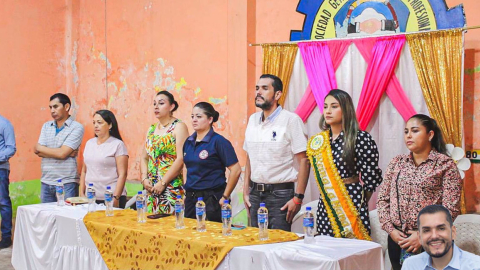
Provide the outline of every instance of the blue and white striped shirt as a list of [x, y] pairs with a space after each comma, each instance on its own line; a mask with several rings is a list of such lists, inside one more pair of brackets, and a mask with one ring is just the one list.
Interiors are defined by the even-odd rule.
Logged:
[[[79, 123], [73, 120], [71, 116], [64, 122], [64, 128], [59, 131], [57, 135], [56, 131], [57, 129], [55, 121], [51, 121], [47, 122], [43, 125], [38, 143], [41, 145], [51, 148], [59, 148], [65, 145], [75, 150], [78, 149], [82, 141], [84, 133], [84, 127]], [[79, 178], [77, 170], [77, 161], [76, 157], [70, 157], [70, 156], [63, 160], [52, 158], [42, 158], [41, 169], [42, 167], [42, 173], [41, 182], [50, 185], [54, 185], [58, 179], [62, 179], [63, 183], [77, 182]]]

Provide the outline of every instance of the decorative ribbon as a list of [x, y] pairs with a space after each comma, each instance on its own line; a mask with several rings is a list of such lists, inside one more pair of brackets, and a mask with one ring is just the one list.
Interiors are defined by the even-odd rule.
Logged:
[[315, 174], [315, 178], [320, 192], [321, 198], [323, 202], [334, 233], [335, 237], [340, 238], [356, 238], [362, 240], [371, 240], [371, 239], [359, 216], [357, 209], [356, 209], [335, 165], [332, 154], [329, 137], [329, 131], [323, 131], [309, 139], [307, 146], [307, 155], [313, 167]]

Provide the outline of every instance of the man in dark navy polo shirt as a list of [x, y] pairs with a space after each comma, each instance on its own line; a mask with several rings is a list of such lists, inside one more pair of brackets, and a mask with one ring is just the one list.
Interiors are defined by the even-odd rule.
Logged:
[[[190, 218], [195, 218], [195, 206], [198, 197], [203, 197], [206, 204], [207, 219], [211, 221], [216, 221], [221, 222], [221, 206], [224, 200], [229, 199], [231, 193], [234, 189], [240, 175], [241, 169], [232, 144], [225, 138], [213, 130], [212, 123], [218, 120], [218, 112], [216, 112], [211, 104], [205, 102], [201, 102], [194, 107], [193, 120], [193, 126], [196, 131], [185, 142], [183, 148], [184, 160], [187, 170], [187, 179], [184, 187], [186, 191], [185, 208], [185, 217]], [[230, 169], [229, 179], [227, 185], [225, 174], [226, 168]]]

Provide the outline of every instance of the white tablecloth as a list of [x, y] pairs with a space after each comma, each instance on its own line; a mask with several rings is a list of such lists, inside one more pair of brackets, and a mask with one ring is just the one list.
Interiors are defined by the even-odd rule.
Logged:
[[[108, 269], [103, 259], [97, 249], [83, 222], [83, 218], [87, 212], [86, 205], [57, 207], [55, 202], [48, 204], [42, 204], [22, 206], [17, 209], [12, 255], [12, 264], [15, 269], [20, 270], [49, 269], [47, 270], [81, 269], [98, 270]], [[104, 210], [106, 207], [97, 205], [97, 210]]]
[[[57, 270], [66, 269], [98, 269], [102, 270], [107, 268], [83, 222], [83, 218], [87, 212], [86, 206], [70, 206], [58, 207], [53, 204], [38, 204], [18, 207], [12, 256], [12, 264], [15, 269], [53, 269]], [[346, 239], [339, 239], [323, 236], [315, 238], [317, 243], [308, 245], [303, 243], [303, 240], [292, 242], [253, 246], [236, 247], [227, 255], [217, 269], [294, 269], [300, 266], [302, 270], [315, 269], [322, 269], [343, 270], [354, 269], [383, 270], [383, 259], [381, 245], [372, 242]], [[98, 205], [97, 209], [101, 209]]]

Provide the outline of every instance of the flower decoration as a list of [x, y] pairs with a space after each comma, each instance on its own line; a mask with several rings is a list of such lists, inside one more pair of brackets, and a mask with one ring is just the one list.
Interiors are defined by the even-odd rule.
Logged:
[[471, 168], [471, 163], [469, 159], [465, 158], [465, 152], [462, 148], [458, 147], [456, 147], [452, 144], [447, 144], [446, 147], [447, 151], [447, 155], [451, 157], [454, 161], [456, 164], [462, 179], [465, 177], [465, 171], [466, 171]]

